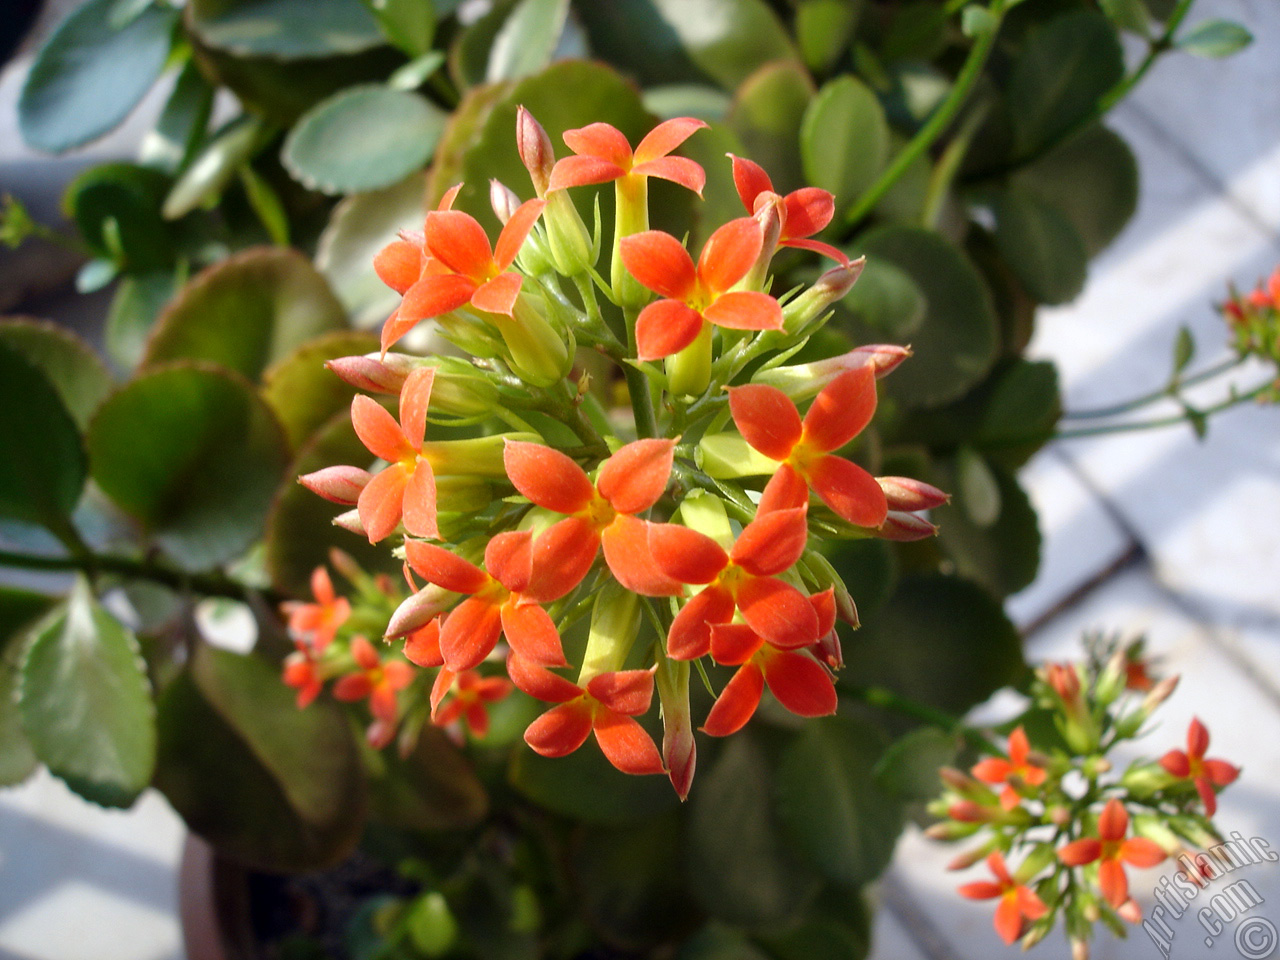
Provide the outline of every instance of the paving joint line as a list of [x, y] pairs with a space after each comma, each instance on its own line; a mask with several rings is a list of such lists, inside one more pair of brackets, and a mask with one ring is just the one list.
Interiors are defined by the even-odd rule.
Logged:
[[884, 907], [898, 922], [908, 940], [929, 960], [963, 960], [962, 956], [943, 934], [938, 925], [928, 914], [895, 869], [891, 868], [882, 876], [877, 885]]

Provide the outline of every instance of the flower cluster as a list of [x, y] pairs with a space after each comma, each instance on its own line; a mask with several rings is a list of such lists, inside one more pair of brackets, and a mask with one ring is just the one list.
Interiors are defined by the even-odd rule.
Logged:
[[[378, 626], [383, 637], [403, 641], [402, 653], [380, 661], [369, 642], [354, 637], [339, 657], [327, 657], [329, 629], [347, 613], [319, 573], [315, 603], [291, 609], [300, 647], [285, 676], [307, 702], [331, 674], [338, 699], [369, 698], [379, 743], [406, 713], [396, 696], [422, 681], [435, 723], [466, 721], [474, 734], [486, 728], [485, 705], [513, 687], [549, 706], [523, 733], [530, 748], [547, 757], [568, 755], [592, 736], [614, 767], [629, 774], [667, 774], [683, 799], [696, 767], [689, 666], [695, 663], [715, 698], [700, 728], [712, 737], [733, 734], [751, 719], [767, 688], [784, 708], [807, 718], [836, 712], [834, 673], [842, 664], [836, 621], [857, 622], [850, 594], [821, 552], [822, 537], [918, 539], [936, 532], [925, 514], [948, 499], [940, 490], [906, 477], [876, 477], [846, 451], [876, 415], [877, 381], [910, 355], [902, 346], [868, 346], [823, 360], [786, 365], [855, 282], [863, 265], [814, 237], [833, 219], [832, 195], [812, 187], [779, 197], [762, 168], [735, 156], [728, 161], [747, 214], [710, 232], [695, 259], [678, 238], [648, 227], [647, 180], [659, 177], [701, 194], [705, 171], [673, 151], [705, 125], [688, 117], [661, 122], [633, 149], [621, 132], [601, 122], [563, 134], [572, 154], [557, 160], [547, 132], [522, 108], [516, 142], [537, 196], [524, 201], [496, 181], [489, 194], [494, 213], [505, 224], [494, 246], [475, 217], [454, 208], [459, 188], [449, 191], [418, 232], [405, 232], [376, 256], [376, 272], [403, 300], [383, 329], [381, 353], [331, 361], [334, 372], [363, 391], [351, 404], [352, 425], [376, 464], [330, 467], [300, 479], [317, 494], [352, 508], [335, 522], [378, 543], [394, 538], [413, 592]], [[770, 261], [783, 246], [818, 251], [836, 264], [808, 289], [777, 298], [770, 290]], [[602, 236], [587, 230], [569, 191], [613, 183], [616, 213], [609, 282], [596, 268]], [[390, 349], [424, 321], [452, 349], [422, 357]], [[649, 718], [655, 686], [661, 706], [661, 750]]]
[[978, 732], [969, 731], [985, 755], [967, 770], [943, 769], [946, 791], [929, 809], [941, 819], [927, 831], [936, 840], [977, 842], [951, 862], [951, 869], [966, 869], [984, 860], [995, 878], [961, 885], [960, 894], [971, 899], [999, 899], [993, 925], [1006, 944], [1021, 938], [1025, 948], [1043, 939], [1061, 917], [1075, 958], [1086, 957], [1093, 924], [1102, 921], [1123, 937], [1123, 922], [1140, 923], [1141, 910], [1130, 894], [1128, 869], [1153, 867], [1168, 858], [1190, 864], [1189, 850], [1222, 842], [1211, 821], [1217, 807], [1216, 793], [1236, 779], [1240, 770], [1222, 759], [1205, 757], [1210, 735], [1197, 718], [1191, 722], [1185, 750], [1171, 750], [1157, 760], [1138, 759], [1118, 775], [1108, 755], [1121, 744], [1139, 736], [1154, 711], [1175, 689], [1177, 677], [1155, 680], [1140, 641], [1125, 645], [1095, 638], [1089, 660], [1083, 664], [1051, 663], [1038, 670], [1029, 692], [1033, 702], [1012, 724], [1002, 747]]
[[1267, 278], [1247, 294], [1240, 294], [1233, 289], [1229, 298], [1220, 307], [1232, 333], [1234, 348], [1240, 356], [1252, 355], [1280, 364], [1280, 267]]

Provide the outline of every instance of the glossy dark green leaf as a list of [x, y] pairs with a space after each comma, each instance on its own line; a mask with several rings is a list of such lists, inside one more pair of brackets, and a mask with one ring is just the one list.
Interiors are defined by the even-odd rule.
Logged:
[[78, 580], [66, 604], [58, 608], [36, 627], [22, 661], [19, 708], [24, 729], [39, 759], [81, 796], [105, 806], [129, 807], [150, 781], [156, 754], [155, 707], [137, 639], [96, 601], [85, 579]]
[[297, 449], [320, 427], [338, 413], [347, 410], [356, 391], [324, 366], [327, 360], [373, 352], [378, 349], [379, 339], [371, 333], [337, 331], [307, 342], [266, 371], [263, 378], [263, 396], [274, 410], [293, 448]]
[[365, 0], [386, 38], [409, 57], [418, 57], [430, 51], [435, 35], [437, 20], [437, 4], [418, 0]]
[[145, 352], [149, 335], [156, 319], [181, 286], [183, 282], [178, 272], [161, 270], [122, 277], [113, 296], [106, 323], [105, 337], [107, 353], [120, 368], [132, 369], [140, 362]]
[[805, 112], [800, 135], [800, 143], [805, 175], [808, 182], [835, 194], [837, 212], [848, 208], [877, 177], [886, 161], [889, 141], [889, 130], [883, 109], [875, 92], [851, 75], [844, 75], [824, 85]]
[[643, 86], [661, 83], [710, 81], [729, 91], [734, 89], [763, 63], [797, 58], [797, 53], [776, 15], [763, 0], [579, 0], [573, 5], [587, 34], [593, 54], [637, 78]]
[[377, 751], [362, 745], [370, 775], [370, 794], [371, 812], [381, 824], [412, 830], [438, 831], [463, 830], [472, 827], [484, 819], [489, 809], [489, 799], [471, 761], [450, 741], [443, 731], [429, 725], [423, 728], [412, 753], [402, 759], [395, 750]]
[[1014, 186], [1050, 204], [1073, 225], [1091, 258], [1107, 246], [1130, 220], [1136, 210], [1139, 184], [1137, 162], [1125, 141], [1115, 133], [1098, 124], [1073, 137], [1032, 164], [1018, 171], [1011, 180]]
[[108, 14], [118, 0], [91, 0], [78, 8], [59, 26], [38, 53], [25, 82], [18, 105], [19, 126], [25, 141], [34, 148], [57, 154], [90, 142], [113, 130], [131, 112], [159, 76], [167, 60], [178, 11], [166, 5], [152, 5], [121, 29], [112, 28]]
[[867, 930], [853, 927], [844, 922], [826, 919], [808, 921], [784, 933], [772, 935], [764, 939], [773, 960], [864, 960], [869, 953], [870, 943]]
[[881, 43], [880, 56], [885, 61], [928, 61], [934, 59], [945, 46], [947, 38], [948, 8], [929, 0], [906, 0], [892, 7], [890, 19]]
[[968, 520], [977, 527], [988, 527], [1000, 516], [1001, 504], [999, 484], [984, 458], [970, 447], [962, 445], [957, 452], [954, 465], [954, 505], [958, 506]]
[[847, 670], [839, 681], [884, 688], [958, 716], [1002, 687], [1019, 681], [1025, 670], [1019, 634], [998, 603], [986, 590], [966, 579], [938, 574], [925, 574], [904, 578], [874, 621], [868, 620], [844, 647], [846, 662], [857, 665], [856, 675]]
[[38, 767], [38, 760], [22, 727], [17, 697], [20, 665], [28, 637], [26, 628], [53, 605], [55, 597], [10, 587], [0, 587], [0, 787], [16, 785], [26, 779]]
[[831, 541], [823, 545], [823, 551], [846, 585], [860, 615], [871, 615], [891, 595], [898, 575], [894, 555], [888, 543], [877, 538], [851, 541]]
[[877, 763], [874, 772], [877, 783], [890, 794], [906, 801], [928, 801], [938, 796], [942, 790], [942, 783], [939, 777], [940, 768], [954, 763], [959, 745], [955, 736], [936, 727], [922, 726], [902, 736], [889, 747]]
[[86, 428], [93, 412], [113, 387], [112, 377], [102, 361], [84, 341], [65, 328], [50, 322], [21, 318], [0, 319], [0, 344], [15, 351], [45, 376], [80, 429]]
[[1066, 215], [1056, 207], [1017, 187], [1012, 187], [998, 195], [994, 204], [996, 223], [995, 237], [998, 248], [1027, 292], [1039, 302], [1054, 305], [1069, 302], [1083, 289], [1087, 271], [1088, 254], [1084, 242]]
[[776, 774], [774, 789], [779, 819], [796, 850], [830, 880], [855, 886], [874, 880], [890, 862], [904, 816], [899, 802], [878, 784], [872, 773], [886, 745], [883, 733], [864, 722], [842, 717], [826, 717], [806, 723], [800, 735], [784, 750]]
[[158, 703], [160, 737], [155, 783], [193, 831], [214, 845], [221, 855], [264, 870], [314, 870], [340, 861], [353, 849], [363, 829], [365, 802], [364, 779], [350, 727], [336, 704], [324, 698], [301, 710], [296, 707], [294, 691], [281, 682], [278, 668], [257, 657], [239, 655], [199, 645], [187, 672], [168, 686]]
[[725, 123], [713, 121], [681, 147], [681, 154], [702, 165], [707, 175], [702, 200], [692, 206], [693, 220], [689, 243], [690, 249], [700, 249], [713, 232], [728, 221], [747, 215], [733, 181], [732, 166], [726, 154], [750, 156], [739, 139]]
[[21, 352], [0, 344], [0, 448], [6, 452], [0, 459], [0, 518], [40, 524], [57, 532], [66, 528], [83, 487], [88, 467], [77, 426], [51, 381]]
[[373, 85], [350, 88], [322, 102], [303, 116], [288, 134], [281, 157], [290, 174], [309, 188], [332, 194], [340, 194], [378, 189], [393, 185], [424, 166], [434, 151], [447, 118], [439, 108], [415, 93]]
[[1222, 58], [1233, 55], [1251, 44], [1254, 38], [1248, 29], [1236, 22], [1219, 19], [1214, 19], [1199, 23], [1177, 38], [1175, 45], [1180, 50], [1205, 58]]
[[256, 381], [268, 366], [279, 361], [313, 337], [346, 327], [345, 312], [322, 275], [298, 252], [288, 249], [259, 247], [246, 250], [216, 264], [193, 278], [160, 316], [153, 331], [143, 363], [146, 368], [176, 360], [197, 360], [215, 363]]
[[956, 398], [980, 381], [993, 364], [999, 344], [997, 324], [989, 293], [980, 275], [962, 252], [938, 234], [917, 228], [892, 226], [872, 231], [855, 244], [855, 252], [866, 254], [869, 260], [884, 259], [909, 275], [925, 298], [925, 317], [909, 339], [915, 355], [884, 382], [887, 392], [911, 406], [936, 406]]
[[140, 148], [140, 159], [142, 163], [155, 166], [167, 173], [176, 175], [186, 168], [203, 138], [212, 112], [214, 90], [193, 60], [187, 60], [177, 78], [173, 89], [155, 126], [144, 138]]
[[710, 122], [724, 120], [732, 105], [732, 97], [722, 90], [711, 86], [699, 84], [671, 84], [647, 88], [643, 93], [643, 104], [646, 109], [662, 120], [690, 116]]
[[819, 879], [798, 860], [775, 814], [772, 798], [775, 786], [773, 772], [762, 747], [745, 731], [728, 740], [709, 769], [700, 772], [689, 802], [686, 878], [696, 898], [713, 916], [730, 923], [753, 927], [784, 925], [816, 889]]
[[190, 0], [187, 23], [204, 44], [244, 57], [270, 57], [282, 60], [310, 59], [360, 52], [384, 43], [383, 35], [373, 15], [361, 0]]
[[831, 69], [842, 54], [847, 50], [866, 4], [864, 0], [800, 0], [796, 8], [795, 27], [797, 42], [806, 66], [821, 74]]
[[807, 72], [798, 62], [785, 61], [765, 65], [745, 80], [736, 91], [728, 125], [742, 142], [745, 157], [761, 165], [771, 177], [775, 191], [784, 195], [806, 184], [800, 151], [801, 122], [816, 90]]
[[[957, 573], [981, 584], [997, 596], [1007, 596], [1031, 585], [1039, 566], [1041, 541], [1037, 514], [1027, 495], [1012, 474], [970, 450], [968, 483], [963, 458], [948, 471], [956, 497], [948, 508], [936, 511], [933, 519], [939, 524], [938, 544], [953, 562]], [[991, 486], [975, 492], [972, 473], [981, 470], [982, 484]], [[998, 513], [974, 517], [974, 511], [987, 509], [988, 502], [996, 506]], [[985, 503], [969, 503], [977, 497], [985, 498]]]
[[486, 81], [490, 83], [518, 79], [537, 73], [550, 62], [564, 28], [570, 0], [519, 0], [496, 34], [489, 52], [485, 75]]
[[281, 478], [287, 458], [285, 437], [271, 410], [246, 381], [229, 373], [187, 364], [175, 364], [143, 374], [116, 392], [101, 406], [91, 426], [88, 441], [93, 476], [101, 489], [121, 508], [141, 522], [154, 541], [186, 569], [204, 569], [236, 558], [260, 535], [273, 494]]
[[1047, 21], [1029, 32], [1012, 70], [1007, 87], [1008, 103], [1012, 116], [1017, 154], [1028, 156], [1071, 129], [1091, 112], [1099, 100], [1124, 76], [1124, 63], [1117, 32], [1102, 14], [1096, 11], [1076, 10]]
[[1136, 33], [1144, 37], [1148, 35], [1151, 24], [1151, 16], [1142, 0], [1100, 0], [1099, 7], [1118, 28]]
[[175, 255], [175, 240], [172, 230], [160, 215], [161, 204], [170, 187], [170, 179], [158, 170], [125, 163], [108, 163], [91, 168], [76, 178], [67, 188], [63, 203], [75, 221], [82, 237], [95, 255], [131, 272], [143, 272], [172, 265]]
[[908, 272], [884, 257], [869, 260], [851, 291], [840, 302], [842, 308], [849, 311], [856, 320], [883, 335], [904, 342], [909, 341], [925, 320], [927, 305], [923, 292]]
[[161, 209], [163, 217], [170, 220], [178, 219], [198, 208], [215, 203], [235, 175], [260, 148], [265, 127], [260, 118], [243, 116], [224, 126], [203, 146], [168, 192]]
[[542, 757], [523, 747], [516, 748], [508, 773], [511, 785], [528, 799], [554, 813], [589, 824], [624, 824], [649, 818], [677, 806], [679, 802], [667, 778], [658, 776], [628, 776], [614, 769], [603, 756], [593, 739], [567, 757], [553, 759]]

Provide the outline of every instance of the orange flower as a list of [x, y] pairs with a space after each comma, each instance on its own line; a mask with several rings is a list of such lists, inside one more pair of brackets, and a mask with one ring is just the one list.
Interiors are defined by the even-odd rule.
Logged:
[[782, 650], [793, 650], [813, 644], [820, 635], [820, 620], [808, 597], [776, 576], [792, 566], [803, 553], [807, 538], [806, 509], [802, 507], [762, 514], [744, 528], [729, 553], [710, 537], [678, 524], [652, 524], [648, 543], [660, 571], [683, 584], [707, 584], [683, 606], [672, 622], [667, 643], [669, 657], [678, 660], [694, 660], [710, 651], [713, 625], [731, 623], [736, 608], [748, 625], [763, 640]]
[[843, 265], [848, 265], [849, 259], [843, 252], [828, 244], [808, 238], [825, 228], [834, 216], [834, 197], [830, 192], [814, 187], [801, 188], [781, 198], [774, 190], [771, 180], [762, 167], [752, 161], [729, 154], [732, 164], [734, 182], [740, 199], [749, 213], [754, 214], [764, 203], [778, 201], [781, 214], [781, 230], [778, 245], [815, 251]]
[[642, 439], [623, 446], [600, 466], [597, 483], [593, 484], [583, 469], [568, 456], [547, 446], [526, 442], [507, 442], [504, 457], [507, 473], [518, 491], [542, 508], [569, 515], [539, 536], [537, 564], [557, 567], [565, 592], [577, 585], [588, 572], [602, 544], [606, 562], [616, 579], [629, 590], [649, 596], [678, 595], [682, 585], [661, 573], [653, 561], [648, 544], [648, 523], [635, 515], [648, 511], [665, 492], [671, 471], [675, 440]]
[[1140, 837], [1126, 838], [1129, 816], [1119, 799], [1113, 798], [1108, 801], [1098, 819], [1098, 836], [1078, 839], [1059, 849], [1058, 856], [1063, 863], [1075, 867], [1099, 861], [1099, 884], [1104, 897], [1115, 910], [1126, 906], [1129, 900], [1128, 882], [1123, 863], [1144, 868], [1154, 866], [1165, 859], [1165, 852], [1152, 840]]
[[1023, 726], [1018, 726], [1009, 737], [1009, 759], [992, 757], [982, 760], [972, 768], [971, 772], [977, 779], [990, 784], [1006, 784], [1000, 796], [1001, 805], [1007, 812], [1018, 806], [1021, 798], [1014, 782], [1036, 787], [1045, 781], [1047, 774], [1044, 769], [1028, 762], [1029, 744]]
[[376, 400], [361, 394], [352, 399], [351, 417], [356, 433], [370, 451], [390, 465], [373, 477], [358, 495], [357, 508], [364, 530], [372, 544], [391, 534], [403, 518], [406, 530], [414, 536], [438, 538], [435, 476], [431, 465], [423, 455], [428, 406], [435, 374], [434, 368], [424, 367], [416, 370], [408, 377], [400, 394], [400, 420], [399, 424]]
[[296, 650], [285, 659], [283, 670], [283, 683], [297, 690], [296, 704], [299, 709], [304, 708], [314, 701], [323, 688], [323, 682], [312, 649], [302, 642], [295, 640]]
[[877, 402], [874, 373], [867, 366], [844, 372], [820, 391], [802, 421], [795, 404], [779, 389], [757, 383], [729, 389], [730, 407], [736, 426], [751, 447], [782, 465], [766, 487], [759, 512], [806, 503], [810, 487], [832, 510], [848, 522], [865, 527], [880, 527], [888, 513], [888, 501], [879, 483], [867, 471], [847, 460], [830, 454], [857, 436], [873, 418]]
[[350, 615], [350, 602], [345, 598], [336, 596], [329, 574], [323, 566], [318, 566], [313, 572], [311, 578], [311, 588], [315, 602], [287, 601], [280, 606], [287, 617], [287, 629], [294, 638], [306, 642], [316, 652], [323, 651], [333, 640], [337, 631]]
[[562, 757], [578, 749], [592, 733], [609, 762], [624, 773], [640, 775], [665, 773], [662, 759], [651, 737], [634, 718], [648, 711], [652, 698], [653, 676], [649, 670], [633, 670], [601, 673], [587, 681], [585, 688], [528, 661], [513, 652], [507, 663], [508, 674], [519, 689], [531, 696], [557, 705], [534, 721], [526, 730], [524, 739], [535, 752], [547, 757]]
[[986, 863], [999, 882], [979, 881], [965, 884], [957, 889], [962, 896], [972, 899], [1001, 899], [995, 913], [994, 924], [997, 933], [1007, 944], [1011, 944], [1021, 935], [1026, 921], [1035, 921], [1046, 915], [1048, 908], [1027, 885], [1017, 883], [1010, 874], [1003, 857], [999, 852], [993, 852], [987, 858]]
[[333, 696], [340, 701], [353, 702], [368, 698], [372, 715], [385, 726], [394, 725], [397, 715], [397, 692], [412, 683], [414, 671], [410, 664], [397, 660], [381, 661], [374, 647], [363, 636], [355, 636], [351, 643], [351, 652], [358, 670], [342, 677], [334, 685]]
[[633, 152], [624, 135], [610, 124], [597, 123], [564, 132], [563, 139], [575, 155], [556, 161], [546, 191], [613, 181], [625, 176], [661, 178], [680, 184], [700, 195], [705, 184], [705, 171], [693, 160], [668, 155], [697, 130], [707, 127], [705, 122], [690, 118], [675, 118], [659, 124], [644, 137]]
[[619, 250], [627, 269], [642, 285], [664, 297], [644, 307], [636, 321], [637, 356], [641, 360], [656, 360], [675, 354], [694, 343], [707, 323], [731, 329], [750, 330], [782, 329], [782, 311], [776, 300], [766, 293], [731, 290], [748, 273], [760, 253], [762, 242], [760, 226], [751, 218], [739, 218], [717, 229], [705, 244], [696, 268], [689, 253], [673, 236], [653, 229], [622, 238]]
[[1165, 754], [1159, 762], [1164, 769], [1175, 777], [1192, 779], [1204, 804], [1207, 816], [1215, 816], [1217, 805], [1214, 787], [1224, 787], [1235, 781], [1239, 774], [1239, 768], [1221, 759], [1204, 758], [1209, 744], [1209, 734], [1206, 727], [1197, 718], [1193, 718], [1188, 729], [1186, 751], [1172, 750]]
[[[456, 674], [442, 667], [434, 684], [431, 699], [432, 710], [431, 719], [433, 724], [443, 727], [462, 719], [473, 737], [485, 737], [489, 727], [488, 704], [502, 700], [512, 691], [512, 683], [506, 679], [499, 677], [486, 677], [474, 670], [465, 670]], [[451, 692], [453, 697], [442, 706], [442, 702]]]

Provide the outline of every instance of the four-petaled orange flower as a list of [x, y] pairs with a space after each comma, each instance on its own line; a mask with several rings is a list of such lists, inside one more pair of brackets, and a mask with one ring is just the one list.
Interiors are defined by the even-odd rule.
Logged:
[[677, 595], [683, 586], [660, 572], [653, 560], [648, 547], [648, 522], [636, 517], [653, 506], [666, 490], [673, 461], [674, 440], [642, 439], [623, 446], [601, 465], [595, 485], [582, 468], [564, 453], [535, 443], [508, 441], [503, 455], [507, 473], [518, 491], [542, 508], [569, 515], [538, 537], [536, 563], [557, 569], [566, 592], [579, 583], [588, 572], [602, 544], [606, 562], [615, 578], [627, 589], [649, 596]]
[[409, 566], [429, 582], [453, 592], [470, 595], [449, 613], [439, 631], [439, 646], [444, 665], [455, 673], [476, 667], [493, 650], [503, 633], [514, 651], [530, 661], [545, 666], [567, 666], [556, 626], [540, 603], [555, 600], [573, 587], [561, 588], [559, 579], [534, 566], [534, 542], [529, 531], [509, 531], [494, 536], [485, 549], [484, 570], [440, 547], [411, 539], [404, 545]]
[[391, 660], [383, 663], [369, 641], [361, 636], [355, 636], [351, 643], [351, 652], [358, 670], [338, 679], [333, 688], [333, 696], [340, 701], [353, 702], [368, 698], [374, 719], [385, 725], [394, 725], [397, 713], [397, 692], [410, 684], [413, 679], [413, 668], [403, 661]]
[[[720, 665], [740, 666], [715, 702], [702, 729], [712, 736], [728, 736], [742, 728], [751, 718], [758, 706], [765, 683], [781, 704], [794, 714], [805, 717], [827, 716], [836, 713], [838, 698], [830, 674], [805, 651], [780, 649], [768, 643], [745, 623], [712, 624], [710, 653]], [[823, 635], [834, 628], [836, 614], [833, 588], [809, 598], [819, 621], [819, 634]]]
[[762, 167], [752, 161], [729, 154], [732, 162], [733, 178], [739, 197], [749, 213], [755, 214], [760, 205], [776, 199], [780, 203], [781, 221], [780, 245], [815, 251], [843, 265], [849, 265], [848, 257], [840, 250], [828, 244], [810, 238], [828, 225], [834, 216], [834, 197], [830, 192], [814, 187], [804, 187], [781, 197], [774, 191], [771, 180]]
[[1171, 750], [1160, 759], [1161, 766], [1173, 776], [1192, 779], [1203, 802], [1207, 816], [1214, 816], [1217, 808], [1215, 787], [1226, 787], [1239, 776], [1239, 768], [1223, 760], [1204, 757], [1210, 741], [1208, 730], [1197, 718], [1192, 718], [1187, 735], [1187, 751]]
[[1058, 850], [1059, 860], [1070, 866], [1081, 866], [1099, 861], [1099, 884], [1103, 896], [1112, 907], [1118, 910], [1129, 901], [1128, 882], [1123, 863], [1144, 868], [1154, 866], [1165, 859], [1166, 853], [1152, 840], [1141, 837], [1126, 838], [1129, 817], [1127, 811], [1118, 799], [1112, 798], [1105, 806], [1098, 820], [1098, 836], [1083, 838], [1069, 843]]
[[960, 886], [957, 891], [963, 896], [970, 899], [1000, 899], [994, 918], [994, 929], [1006, 944], [1011, 944], [1021, 935], [1026, 921], [1036, 921], [1048, 913], [1048, 908], [1036, 894], [1026, 885], [1017, 883], [1010, 874], [1003, 857], [999, 852], [993, 852], [987, 858], [986, 863], [998, 881], [977, 881]]
[[667, 643], [668, 655], [677, 660], [697, 659], [710, 651], [713, 625], [731, 623], [736, 608], [749, 627], [766, 642], [782, 650], [793, 650], [813, 644], [820, 635], [819, 617], [808, 597], [776, 576], [794, 565], [804, 551], [807, 538], [806, 508], [780, 509], [758, 517], [744, 528], [729, 553], [708, 536], [678, 524], [653, 524], [650, 529], [650, 548], [659, 570], [681, 583], [708, 585], [683, 606], [672, 622]]
[[653, 229], [622, 238], [620, 247], [624, 265], [641, 284], [664, 298], [644, 306], [636, 321], [637, 356], [641, 360], [656, 360], [675, 354], [694, 343], [707, 323], [731, 329], [750, 330], [782, 329], [782, 311], [777, 301], [766, 293], [731, 290], [747, 274], [761, 252], [762, 240], [760, 225], [750, 218], [739, 218], [717, 229], [705, 244], [696, 267], [688, 251], [673, 236]]
[[575, 155], [557, 161], [551, 173], [548, 192], [569, 187], [606, 183], [625, 176], [661, 178], [680, 184], [700, 195], [705, 184], [705, 171], [691, 159], [667, 156], [696, 131], [707, 126], [705, 122], [690, 118], [674, 118], [658, 125], [643, 138], [633, 152], [625, 136], [617, 129], [605, 122], [565, 131], [563, 139]]
[[402, 519], [406, 530], [414, 536], [438, 538], [435, 474], [423, 451], [428, 409], [435, 369], [423, 366], [410, 374], [401, 390], [399, 424], [378, 402], [367, 396], [358, 395], [352, 400], [351, 416], [356, 433], [370, 451], [390, 465], [374, 476], [360, 493], [357, 504], [360, 521], [371, 543], [376, 543], [391, 534]]
[[1019, 806], [1021, 798], [1014, 784], [1015, 780], [1030, 786], [1038, 786], [1045, 781], [1047, 773], [1044, 769], [1028, 762], [1029, 744], [1023, 727], [1019, 726], [1009, 736], [1009, 759], [989, 757], [976, 764], [971, 771], [974, 777], [989, 784], [1006, 784], [1000, 796], [1001, 806], [1007, 811]]
[[299, 640], [295, 640], [296, 650], [285, 659], [283, 670], [283, 683], [297, 690], [296, 704], [299, 709], [304, 708], [314, 701], [322, 689], [323, 684], [312, 648]]
[[339, 627], [346, 621], [350, 614], [350, 604], [346, 597], [337, 597], [327, 569], [319, 565], [312, 573], [310, 584], [315, 602], [287, 601], [280, 606], [286, 615], [288, 631], [295, 639], [305, 641], [316, 652], [323, 651], [333, 640]]
[[540, 199], [531, 199], [516, 210], [501, 231], [495, 249], [481, 226], [471, 215], [448, 208], [427, 213], [421, 247], [408, 240], [394, 241], [375, 258], [375, 269], [382, 280], [403, 295], [402, 303], [384, 325], [381, 340], [383, 353], [421, 320], [445, 314], [468, 304], [481, 311], [511, 316], [523, 282], [520, 274], [508, 270], [546, 203]]
[[[511, 681], [501, 677], [486, 677], [474, 670], [465, 670], [456, 674], [442, 667], [436, 679], [431, 696], [431, 719], [433, 724], [443, 727], [462, 719], [473, 737], [485, 737], [489, 728], [488, 704], [502, 700], [512, 691]], [[442, 702], [452, 692], [447, 704]]]
[[602, 673], [589, 680], [585, 688], [528, 661], [513, 652], [507, 663], [508, 674], [519, 689], [540, 700], [558, 704], [531, 723], [523, 737], [534, 751], [545, 757], [562, 757], [578, 749], [593, 732], [604, 755], [621, 772], [637, 775], [665, 773], [663, 761], [651, 737], [634, 718], [649, 711], [653, 689], [653, 674], [647, 670], [632, 670]]
[[757, 383], [729, 389], [730, 409], [739, 431], [751, 447], [782, 465], [767, 486], [759, 512], [806, 503], [810, 488], [837, 514], [849, 522], [864, 527], [879, 527], [885, 520], [889, 509], [883, 489], [867, 471], [846, 459], [831, 454], [859, 434], [873, 418], [877, 402], [874, 373], [865, 367], [844, 372], [820, 391], [802, 421], [795, 404], [779, 389]]

